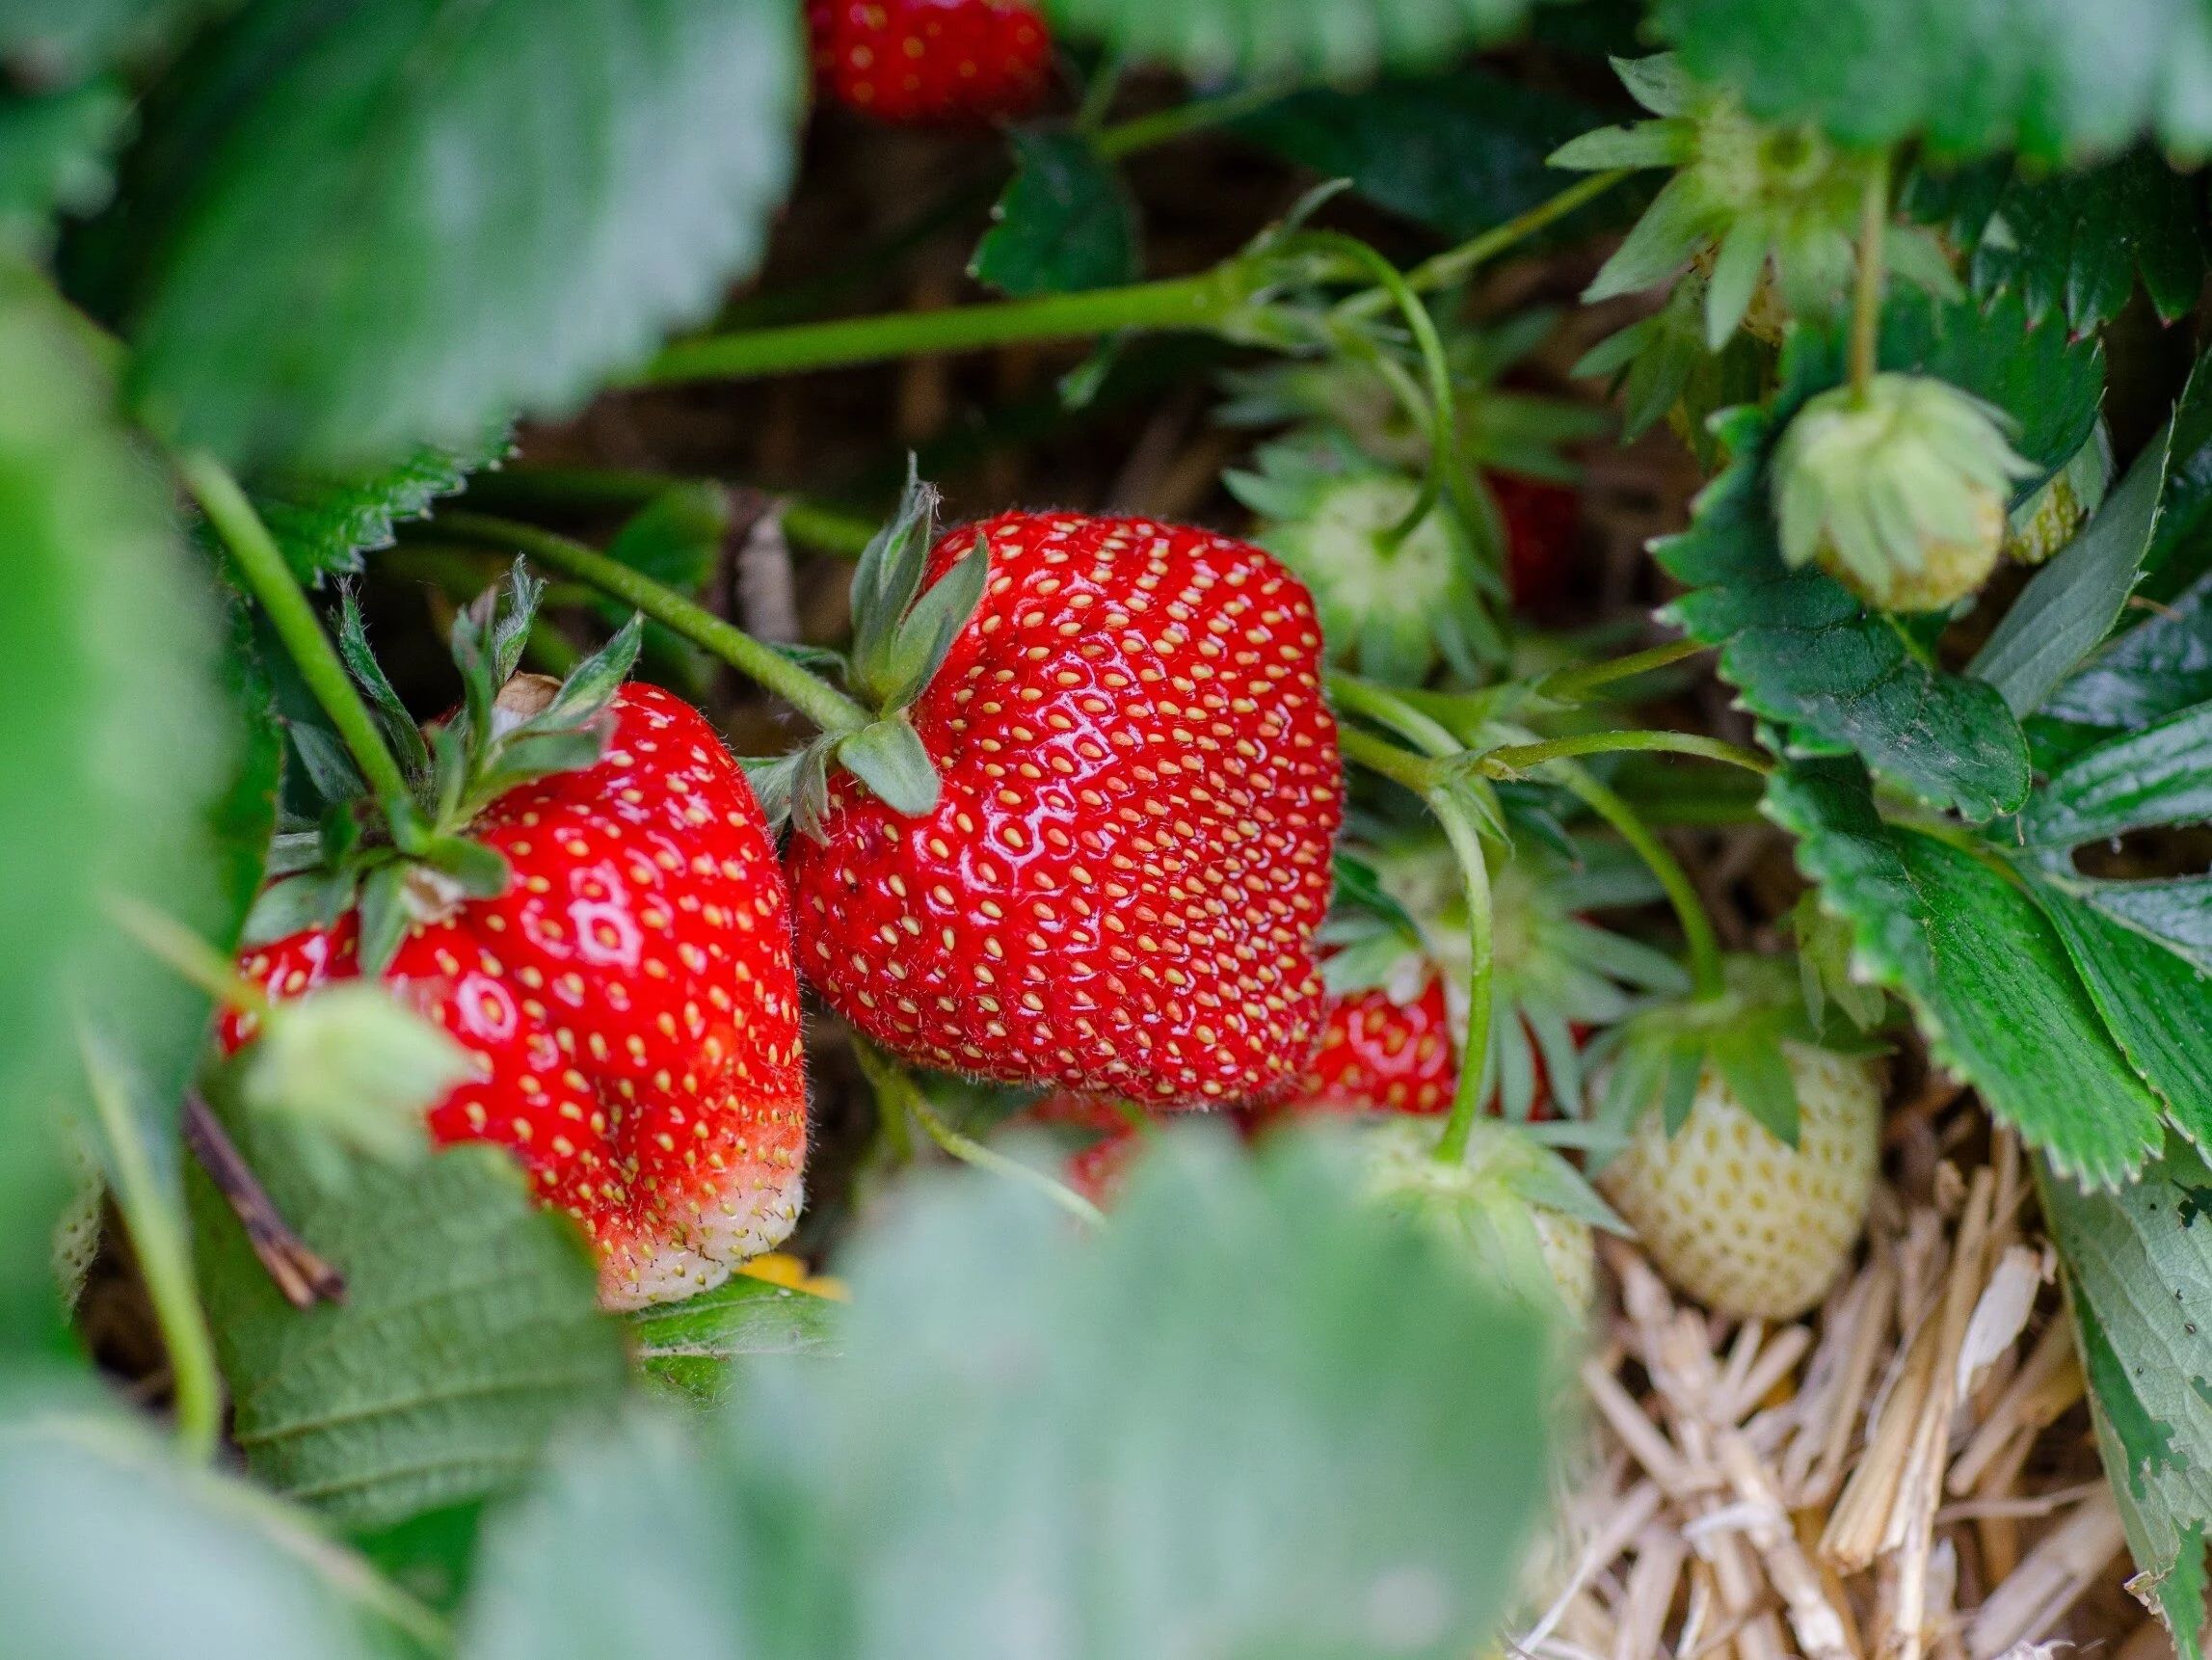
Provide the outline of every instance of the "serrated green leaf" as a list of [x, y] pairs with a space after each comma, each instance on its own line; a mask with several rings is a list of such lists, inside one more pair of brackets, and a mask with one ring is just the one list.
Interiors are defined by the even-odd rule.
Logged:
[[[1458, 242], [1504, 223], [1558, 194], [1562, 181], [1546, 163], [1552, 150], [1603, 119], [1589, 107], [1555, 94], [1476, 69], [1445, 75], [1388, 81], [1353, 93], [1311, 88], [1275, 101], [1233, 125], [1239, 134], [1328, 178], [1349, 178], [1359, 195]], [[1576, 240], [1633, 219], [1642, 197], [1624, 189], [1574, 212], [1546, 232], [1557, 241]]]
[[[1654, 549], [1670, 573], [1695, 588], [1669, 608], [1695, 638], [1723, 646], [1719, 668], [1752, 712], [1785, 726], [1790, 746], [1804, 754], [1850, 746], [1879, 771], [1928, 800], [1977, 821], [2018, 808], [2031, 783], [2024, 737], [1994, 687], [1934, 668], [1916, 638], [1816, 570], [1789, 573], [1780, 556], [1767, 478], [1772, 445], [1799, 406], [1845, 376], [1841, 334], [1799, 327], [1784, 354], [1784, 387], [1769, 409], [1733, 411], [1719, 422], [1735, 461], [1700, 498], [1692, 528]], [[1934, 375], [2006, 410], [2019, 424], [2014, 448], [2049, 474], [2064, 465], [2093, 430], [2103, 364], [2096, 346], [2069, 344], [2054, 324], [2022, 335], [2016, 300], [1987, 309], [1903, 295], [1884, 311], [1880, 357], [1882, 367]]]
[[162, 1145], [205, 1035], [209, 1002], [106, 919], [110, 895], [138, 900], [216, 940], [232, 936], [243, 914], [233, 893], [237, 845], [221, 841], [218, 814], [233, 777], [241, 718], [223, 697], [216, 669], [222, 623], [209, 582], [176, 533], [164, 482], [114, 415], [111, 396], [58, 302], [26, 278], [0, 280], [0, 538], [11, 572], [0, 608], [0, 775], [13, 782], [0, 805], [0, 926], [10, 944], [0, 976], [0, 1349], [31, 1341], [47, 1327], [31, 1310], [49, 1299], [42, 1234], [66, 1198], [54, 1109], [81, 1098], [84, 1075], [73, 1026], [82, 1019], [132, 1075], [132, 1096], [170, 1121], [147, 1126]]
[[832, 1356], [839, 1352], [839, 1304], [820, 1295], [739, 1273], [713, 1289], [680, 1302], [651, 1306], [626, 1316], [634, 1356], [649, 1379], [667, 1392], [703, 1406], [719, 1406], [742, 1386], [745, 1366], [756, 1356], [792, 1354]]
[[2076, 334], [2092, 332], [2116, 316], [2133, 292], [2138, 274], [2161, 317], [2172, 322], [2195, 303], [2206, 269], [2200, 181], [2178, 174], [2151, 146], [2138, 146], [2113, 161], [2077, 172], [2021, 176], [2007, 158], [1946, 174], [1924, 172], [1913, 180], [1907, 202], [1916, 217], [1942, 226], [1948, 238], [1964, 255], [1972, 291], [1983, 299], [2007, 288], [2019, 294], [2031, 324], [2058, 313]]
[[74, 1660], [226, 1660], [248, 1655], [284, 1656], [286, 1660], [360, 1660], [418, 1651], [382, 1620], [369, 1620], [361, 1593], [374, 1596], [373, 1574], [352, 1554], [321, 1537], [301, 1517], [238, 1483], [183, 1464], [128, 1420], [67, 1404], [16, 1400], [0, 1422], [0, 1593], [12, 1655]]
[[1142, 273], [1139, 221], [1135, 204], [1114, 166], [1085, 134], [1030, 127], [1011, 135], [1017, 172], [992, 210], [994, 223], [977, 245], [968, 271], [977, 280], [1016, 298], [1109, 286], [1134, 281]]
[[1881, 147], [1918, 132], [1939, 155], [1972, 156], [2013, 147], [2039, 161], [2057, 163], [2118, 150], [2147, 129], [2171, 149], [2199, 156], [2212, 149], [2212, 15], [2191, 0], [2108, 0], [2087, 8], [2061, 0], [1973, 0], [1934, 7], [1912, 0], [1848, 0], [1813, 9], [1792, 0], [1659, 0], [1655, 21], [1694, 75], [1738, 87], [1753, 114], [1771, 120], [1817, 120], [1840, 142]]
[[2212, 1173], [2194, 1150], [2170, 1139], [2165, 1158], [2118, 1193], [2087, 1192], [2038, 1164], [2039, 1195], [2061, 1254], [2105, 1469], [2125, 1526], [2130, 1548], [2181, 1655], [2199, 1660], [2199, 1636], [2205, 1618], [2203, 1562], [2207, 1522], [2212, 1522], [2212, 1332], [2197, 1313], [2212, 1291], [2212, 1231], [2203, 1226], [2212, 1197]]
[[2212, 1146], [2212, 975], [2152, 939], [2109, 919], [2049, 881], [2031, 881], [2031, 891], [2062, 939], [2112, 1034], [2137, 1072], [2163, 1100], [2169, 1121], [2200, 1149]]
[[2032, 578], [1965, 671], [1996, 687], [2015, 716], [2028, 715], [2101, 642], [2121, 615], [2152, 541], [2164, 485], [2172, 424], [2165, 425], [2143, 451], [2089, 526]]
[[2057, 687], [2042, 707], [2045, 715], [2093, 728], [2118, 729], [2147, 725], [2195, 704], [2212, 701], [2212, 576], [2205, 577], [2163, 612], [2152, 613]]
[[562, 1458], [546, 1488], [489, 1549], [471, 1651], [490, 1660], [561, 1660], [602, 1652], [594, 1635], [654, 1627], [698, 1634], [698, 1652], [854, 1660], [978, 1660], [1053, 1653], [1381, 1656], [1431, 1660], [1468, 1652], [1491, 1631], [1543, 1486], [1549, 1365], [1541, 1314], [1496, 1302], [1437, 1242], [1360, 1201], [1346, 1159], [1287, 1136], [1251, 1160], [1206, 1129], [1169, 1135], [1134, 1174], [1111, 1230], [1079, 1234], [1028, 1189], [966, 1177], [921, 1184], [854, 1256], [846, 1357], [836, 1365], [764, 1356], [752, 1367], [722, 1438], [700, 1448], [657, 1428]]
[[362, 567], [361, 553], [393, 546], [396, 524], [427, 516], [435, 500], [465, 489], [470, 474], [506, 457], [512, 446], [504, 420], [476, 442], [457, 447], [418, 445], [398, 462], [369, 473], [351, 476], [320, 476], [299, 472], [267, 474], [254, 480], [252, 493], [261, 516], [280, 545], [296, 577], [310, 587], [320, 586], [327, 576], [357, 574]]
[[1380, 67], [1433, 69], [1464, 46], [1498, 40], [1521, 28], [1529, 10], [1528, 0], [1372, 0], [1353, 7], [1339, 0], [1046, 0], [1044, 11], [1070, 37], [1096, 39], [1127, 58], [1159, 58], [1205, 81], [1235, 70], [1256, 80], [1305, 75], [1336, 82], [1363, 80]]
[[2212, 703], [2193, 707], [2144, 729], [2101, 743], [2074, 760], [2039, 790], [2020, 817], [2020, 833], [2025, 844], [2041, 847], [2068, 847], [2156, 824], [2212, 819]]
[[309, 1177], [296, 1153], [267, 1124], [248, 1119], [230, 1127], [278, 1206], [307, 1244], [347, 1276], [347, 1300], [297, 1311], [275, 1289], [224, 1199], [197, 1173], [189, 1183], [200, 1278], [236, 1410], [234, 1436], [262, 1484], [344, 1526], [372, 1527], [520, 1485], [561, 1422], [605, 1408], [620, 1392], [626, 1371], [618, 1327], [597, 1311], [595, 1269], [567, 1219], [533, 1207], [514, 1164], [498, 1148], [458, 1147], [407, 1169], [358, 1165], [342, 1189], [326, 1190]]
[[1855, 928], [1855, 964], [1868, 978], [1906, 998], [1935, 1058], [1977, 1086], [1989, 1110], [2060, 1166], [2096, 1185], [2124, 1181], [2158, 1146], [2161, 1106], [2115, 1044], [2058, 935], [2027, 894], [1981, 860], [1946, 843], [1879, 820], [1862, 765], [1847, 760], [1785, 766], [1770, 781], [1767, 815], [1797, 836], [1799, 868], [1821, 887], [1822, 904]]
[[495, 416], [570, 409], [607, 375], [646, 359], [667, 329], [699, 318], [760, 255], [767, 219], [787, 185], [800, 89], [799, 14], [777, 0], [400, 0], [373, 7], [253, 7], [148, 108], [142, 174], [125, 184], [133, 213], [87, 244], [137, 348], [132, 388], [153, 423], [237, 462], [299, 461], [339, 469], [380, 463], [416, 442], [466, 445]]

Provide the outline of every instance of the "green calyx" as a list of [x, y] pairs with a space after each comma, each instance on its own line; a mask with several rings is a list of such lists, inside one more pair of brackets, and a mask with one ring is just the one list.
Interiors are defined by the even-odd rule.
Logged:
[[1862, 393], [1845, 386], [1811, 398], [1793, 418], [1774, 455], [1772, 489], [1783, 558], [1794, 569], [1815, 561], [1870, 603], [1893, 611], [1943, 610], [1980, 588], [1992, 571], [2006, 533], [2006, 504], [2016, 480], [2037, 470], [2011, 448], [2003, 411], [1932, 377], [1887, 372], [1874, 376]]
[[[1639, 60], [1613, 60], [1625, 87], [1657, 120], [1585, 134], [1552, 154], [1551, 166], [1584, 171], [1665, 167], [1676, 173], [1583, 296], [1592, 302], [1650, 288], [1670, 280], [1694, 259], [1708, 265], [1705, 319], [1707, 345], [1717, 351], [1745, 320], [1763, 285], [1772, 281], [1784, 311], [1796, 316], [1826, 315], [1851, 286], [1859, 212], [1879, 155], [1841, 149], [1811, 125], [1772, 127], [1751, 120], [1733, 92], [1692, 80], [1671, 53]], [[1885, 239], [1883, 260], [1897, 275], [1948, 297], [1959, 288], [1941, 246], [1921, 227], [1896, 227]]]
[[1724, 959], [1724, 989], [1719, 995], [1673, 1000], [1646, 1006], [1593, 1046], [1588, 1060], [1610, 1068], [1596, 1115], [1624, 1138], [1655, 1105], [1670, 1137], [1688, 1121], [1705, 1068], [1715, 1068], [1744, 1110], [1787, 1147], [1798, 1144], [1799, 1103], [1782, 1044], [1795, 1043], [1852, 1056], [1879, 1055], [1885, 1046], [1869, 1039], [1856, 1025], [1809, 1004], [1806, 981], [1791, 958], [1738, 955]]
[[840, 764], [895, 812], [913, 817], [934, 810], [941, 790], [941, 775], [905, 711], [930, 684], [982, 599], [990, 569], [989, 541], [978, 531], [973, 548], [931, 583], [927, 579], [940, 496], [935, 487], [919, 481], [912, 457], [899, 508], [861, 553], [851, 586], [854, 637], [849, 657], [836, 660], [851, 694], [874, 718], [857, 726], [824, 734], [796, 752], [763, 761], [746, 761], [745, 769], [772, 827], [788, 821], [811, 840], [822, 839], [831, 763]]
[[1454, 514], [1443, 504], [1432, 507], [1407, 530], [1402, 522], [1422, 496], [1418, 483], [1363, 458], [1345, 444], [1285, 442], [1264, 446], [1258, 453], [1259, 471], [1231, 471], [1224, 481], [1240, 501], [1263, 517], [1254, 539], [1302, 578], [1312, 592], [1332, 660], [1357, 667], [1367, 678], [1391, 684], [1419, 685], [1442, 657], [1464, 680], [1479, 680], [1482, 664], [1503, 656], [1503, 640], [1481, 599], [1498, 587], [1492, 567], [1480, 560]]
[[1518, 1127], [1485, 1119], [1474, 1124], [1462, 1160], [1437, 1159], [1442, 1120], [1394, 1115], [1356, 1129], [1363, 1190], [1372, 1202], [1432, 1232], [1476, 1276], [1534, 1308], [1581, 1322], [1591, 1290], [1590, 1228], [1627, 1235], [1628, 1228], [1571, 1165]]
[[518, 562], [506, 585], [488, 589], [455, 620], [450, 646], [464, 683], [464, 704], [451, 717], [425, 730], [416, 726], [371, 653], [356, 596], [343, 592], [339, 632], [339, 654], [406, 776], [410, 794], [397, 803], [377, 802], [334, 737], [306, 724], [291, 727], [296, 751], [324, 805], [318, 823], [285, 828], [276, 839], [269, 865], [273, 879], [247, 921], [246, 943], [265, 942], [309, 926], [332, 926], [348, 908], [360, 907], [360, 955], [366, 974], [382, 973], [412, 925], [445, 913], [463, 900], [504, 894], [511, 875], [503, 856], [464, 832], [485, 806], [522, 783], [595, 764], [610, 732], [609, 707], [638, 655], [642, 622], [634, 615], [602, 649], [577, 665], [563, 682], [518, 673], [544, 586]]

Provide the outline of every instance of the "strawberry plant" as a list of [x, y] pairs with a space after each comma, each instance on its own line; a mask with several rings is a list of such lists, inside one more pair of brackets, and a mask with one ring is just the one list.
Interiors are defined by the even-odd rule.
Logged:
[[0, 0], [0, 1647], [33, 1656], [1225, 1655], [2040, 1655], [2055, 1642], [2204, 1652], [2212, 1202], [2212, 370], [2204, 366], [2212, 24], [2194, 6], [1527, 0]]

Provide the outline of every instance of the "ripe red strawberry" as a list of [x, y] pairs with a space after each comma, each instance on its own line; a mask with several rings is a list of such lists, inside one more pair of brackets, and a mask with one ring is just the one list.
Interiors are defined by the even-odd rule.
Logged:
[[849, 107], [902, 125], [977, 125], [1026, 115], [1042, 101], [1049, 74], [1053, 41], [1039, 13], [1016, 0], [811, 0], [808, 14], [817, 88]]
[[1442, 977], [1431, 974], [1416, 1000], [1401, 1004], [1382, 986], [1357, 992], [1333, 1002], [1306, 1088], [1294, 1110], [1424, 1114], [1448, 1111], [1457, 1082], [1457, 1063]]
[[[797, 993], [786, 896], [763, 815], [734, 763], [698, 710], [655, 687], [627, 685], [600, 705], [605, 746], [596, 763], [526, 781], [498, 794], [468, 822], [470, 839], [503, 855], [511, 874], [503, 894], [467, 899], [416, 881], [434, 911], [406, 927], [384, 977], [474, 1057], [481, 1076], [456, 1086], [427, 1115], [437, 1142], [492, 1141], [515, 1153], [539, 1198], [577, 1218], [599, 1250], [602, 1301], [625, 1308], [703, 1290], [786, 1236], [801, 1201], [806, 1127]], [[242, 951], [242, 972], [280, 999], [360, 974], [361, 911], [350, 907], [332, 925], [303, 927]], [[542, 706], [550, 683], [520, 676], [501, 698], [503, 715], [516, 692]], [[222, 1036], [232, 1049], [253, 1036], [253, 1017], [229, 1013]]]
[[1326, 908], [1344, 793], [1333, 721], [1321, 695], [1319, 630], [1308, 592], [1266, 552], [1212, 532], [1139, 520], [1017, 512], [962, 529], [937, 543], [928, 569], [945, 574], [983, 537], [991, 563], [981, 602], [906, 713], [941, 781], [933, 803], [905, 817], [842, 772], [830, 783], [814, 836], [794, 837], [790, 857], [802, 967], [839, 1013], [887, 1049], [922, 1065], [1010, 1082], [1039, 1082], [1161, 1106], [1221, 1104], [1263, 1093], [1303, 1071], [1321, 1031], [1321, 994], [1311, 941]]
[[1540, 607], [1559, 599], [1563, 590], [1574, 549], [1579, 512], [1577, 495], [1563, 486], [1493, 471], [1484, 480], [1500, 510], [1506, 531], [1507, 577], [1515, 604], [1523, 608]]

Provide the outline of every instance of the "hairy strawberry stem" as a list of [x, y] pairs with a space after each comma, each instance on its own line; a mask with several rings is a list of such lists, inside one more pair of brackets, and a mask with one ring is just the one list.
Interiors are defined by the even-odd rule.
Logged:
[[879, 1107], [886, 1118], [905, 1118], [917, 1123], [939, 1148], [956, 1160], [1032, 1188], [1074, 1216], [1091, 1225], [1103, 1225], [1106, 1218], [1097, 1206], [1048, 1174], [974, 1141], [946, 1124], [905, 1067], [856, 1032], [852, 1039], [857, 1058], [877, 1096]]
[[[916, 355], [1110, 334], [1125, 329], [1216, 330], [1234, 319], [1265, 285], [1264, 264], [1239, 256], [1196, 276], [1061, 295], [781, 327], [702, 337], [670, 345], [639, 374], [639, 384], [669, 384], [708, 379], [740, 379], [879, 361]], [[1542, 204], [1423, 263], [1405, 278], [1416, 292], [1446, 286], [1630, 176], [1629, 169], [1587, 176]], [[1346, 320], [1380, 313], [1394, 303], [1389, 291], [1377, 286], [1344, 302], [1336, 314]]]
[[1725, 990], [1719, 945], [1712, 924], [1690, 877], [1662, 841], [1619, 796], [1572, 761], [1555, 761], [1553, 775], [1617, 833], [1640, 856], [1660, 883], [1684, 933], [1695, 995], [1700, 999], [1718, 997]]
[[123, 1071], [100, 1049], [90, 1033], [79, 1030], [79, 1046], [89, 1090], [115, 1181], [115, 1196], [138, 1261], [171, 1366], [176, 1441], [180, 1451], [198, 1462], [211, 1462], [219, 1444], [223, 1392], [210, 1329], [195, 1285], [185, 1221], [172, 1194], [159, 1180]]
[[1428, 793], [1426, 803], [1444, 829], [1459, 866], [1467, 907], [1471, 956], [1466, 1034], [1453, 1102], [1434, 1157], [1440, 1162], [1453, 1165], [1463, 1160], [1486, 1093], [1491, 1031], [1493, 969], [1491, 894], [1479, 818], [1455, 789], [1447, 785]]
[[1500, 746], [1482, 757], [1484, 770], [1494, 777], [1521, 771], [1554, 761], [1594, 754], [1628, 752], [1659, 752], [1677, 753], [1725, 763], [1764, 776], [1772, 773], [1773, 763], [1754, 751], [1723, 740], [1665, 730], [1635, 729], [1578, 735], [1532, 743]]
[[513, 548], [630, 605], [705, 649], [790, 704], [827, 734], [858, 732], [876, 718], [857, 703], [774, 649], [749, 635], [704, 607], [625, 565], [570, 539], [530, 525], [475, 513], [438, 514], [433, 528], [463, 539]]
[[1556, 671], [1534, 681], [1532, 689], [1542, 695], [1563, 701], [1580, 701], [1607, 685], [1663, 668], [1710, 649], [1705, 643], [1687, 637], [1644, 651], [1578, 667]]
[[413, 799], [405, 776], [276, 541], [234, 478], [212, 455], [195, 450], [173, 458], [177, 473], [207, 515], [251, 591], [266, 612], [302, 677], [330, 718], [392, 825], [411, 821]]
[[1850, 370], [1853, 403], [1864, 404], [1877, 374], [1880, 306], [1883, 283], [1884, 238], [1889, 211], [1890, 161], [1884, 149], [1870, 170], [1864, 193], [1850, 349]]

